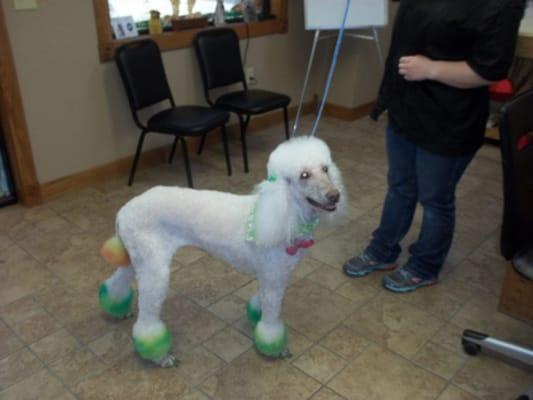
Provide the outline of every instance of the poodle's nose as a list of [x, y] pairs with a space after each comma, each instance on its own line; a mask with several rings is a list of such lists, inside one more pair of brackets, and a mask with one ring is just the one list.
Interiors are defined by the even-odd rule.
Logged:
[[340, 193], [338, 190], [334, 189], [335, 190], [330, 190], [326, 195], [327, 200], [331, 203], [336, 203], [339, 201], [340, 197]]

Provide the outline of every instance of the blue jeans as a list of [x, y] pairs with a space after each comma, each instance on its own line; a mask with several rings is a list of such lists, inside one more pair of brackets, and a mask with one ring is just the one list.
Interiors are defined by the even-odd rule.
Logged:
[[379, 228], [373, 234], [372, 241], [366, 250], [369, 255], [378, 260], [389, 263], [395, 262], [401, 251], [400, 243], [410, 228], [418, 201], [423, 206], [423, 220], [418, 240], [408, 248], [411, 255], [405, 267], [423, 278], [437, 278], [451, 246], [455, 223], [455, 191], [457, 183], [474, 155], [455, 157], [447, 157], [428, 152], [401, 137], [389, 126], [387, 130], [387, 152], [389, 165], [388, 180], [388, 190], [384, 204]]

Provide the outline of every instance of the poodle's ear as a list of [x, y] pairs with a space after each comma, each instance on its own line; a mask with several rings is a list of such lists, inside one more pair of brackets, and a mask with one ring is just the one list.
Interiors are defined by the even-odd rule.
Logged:
[[279, 178], [275, 181], [265, 181], [258, 185], [256, 192], [258, 196], [255, 211], [255, 241], [258, 246], [263, 247], [269, 247], [290, 243], [297, 229], [298, 220], [293, 203], [290, 197], [290, 193], [288, 183], [285, 179]]
[[347, 194], [343, 182], [341, 173], [336, 164], [332, 162], [329, 166], [329, 176], [331, 181], [335, 187], [340, 193], [340, 197], [339, 201], [337, 205], [337, 210], [332, 213], [326, 213], [326, 221], [333, 224], [337, 223], [346, 216]]

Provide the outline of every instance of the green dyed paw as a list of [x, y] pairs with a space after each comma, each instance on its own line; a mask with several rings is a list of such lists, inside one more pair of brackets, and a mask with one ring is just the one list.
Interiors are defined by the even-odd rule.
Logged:
[[263, 322], [259, 322], [254, 332], [254, 339], [257, 350], [262, 354], [266, 356], [275, 358], [284, 357], [287, 351], [288, 336], [287, 331], [283, 323], [277, 326], [266, 326]]
[[107, 286], [104, 282], [99, 289], [99, 301], [100, 305], [105, 312], [110, 315], [116, 318], [123, 318], [130, 315], [130, 311], [133, 303], [134, 294], [131, 288], [128, 294], [125, 298], [119, 299], [115, 299], [110, 296]]
[[172, 339], [170, 331], [165, 326], [162, 331], [159, 333], [150, 337], [138, 337], [134, 336], [133, 339], [135, 349], [142, 358], [153, 361], [158, 362], [164, 358], [168, 353], [172, 343]]
[[262, 313], [261, 309], [255, 306], [252, 302], [253, 301], [248, 301], [246, 305], [246, 309], [247, 317], [250, 323], [255, 327], [260, 320], [261, 318]]

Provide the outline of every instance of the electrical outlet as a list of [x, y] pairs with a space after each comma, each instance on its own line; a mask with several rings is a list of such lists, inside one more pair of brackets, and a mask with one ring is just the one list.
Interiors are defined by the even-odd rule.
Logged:
[[246, 81], [249, 85], [253, 85], [257, 84], [257, 81], [255, 73], [255, 69], [252, 67], [248, 67], [247, 66], [245, 76], [246, 74]]
[[14, 0], [14, 6], [15, 10], [33, 10], [37, 8], [37, 0]]

